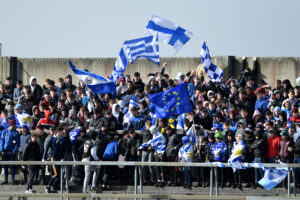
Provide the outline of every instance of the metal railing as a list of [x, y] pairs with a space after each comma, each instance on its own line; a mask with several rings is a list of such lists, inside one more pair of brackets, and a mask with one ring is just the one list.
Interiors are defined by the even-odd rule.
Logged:
[[[80, 161], [20, 161], [0, 161], [0, 165], [59, 165], [63, 166], [78, 165], [84, 165], [107, 166], [133, 166], [135, 170], [134, 171], [134, 196], [129, 196], [132, 198], [149, 198], [149, 196], [143, 194], [143, 184], [142, 175], [140, 176], [139, 185], [139, 195], [138, 192], [138, 168], [141, 172], [143, 166], [147, 166], [178, 167], [210, 167], [210, 193], [209, 197], [213, 197], [214, 193], [213, 188], [213, 170], [215, 170], [215, 195], [220, 199], [227, 199], [227, 198], [218, 196], [218, 187], [217, 169], [219, 166], [215, 163], [194, 163], [172, 162], [140, 162], [122, 161], [124, 162], [116, 161], [90, 161], [88, 162]], [[69, 182], [67, 178], [66, 181], [67, 193], [63, 193], [63, 167], [61, 167], [60, 180], [60, 190], [61, 194], [56, 194], [57, 197], [67, 197], [67, 198], [76, 196], [73, 192], [73, 194], [68, 193]], [[289, 172], [293, 168], [300, 168], [300, 164], [279, 164], [263, 163], [263, 167], [273, 168], [278, 167], [283, 168], [288, 168]], [[94, 199], [98, 197], [107, 197], [106, 194], [77, 194], [77, 197], [88, 197]], [[40, 195], [44, 197], [48, 195], [51, 197], [55, 194], [6, 194], [13, 196], [36, 196]], [[182, 198], [182, 195], [164, 195], [154, 195], [150, 198], [167, 198], [166, 196], [170, 199], [171, 197]], [[288, 172], [287, 197], [290, 197], [291, 193], [290, 194], [291, 176]], [[292, 171], [294, 177], [293, 186], [293, 193], [295, 197], [296, 195], [295, 170]], [[183, 195], [185, 199], [200, 199], [193, 196], [189, 195]], [[237, 198], [228, 198], [230, 199], [245, 199], [245, 196], [240, 197], [236, 195]], [[224, 163], [225, 167], [231, 167], [226, 163]], [[123, 197], [115, 197], [118, 198], [130, 198], [128, 197]], [[0, 197], [1, 196], [5, 195], [0, 193]]]

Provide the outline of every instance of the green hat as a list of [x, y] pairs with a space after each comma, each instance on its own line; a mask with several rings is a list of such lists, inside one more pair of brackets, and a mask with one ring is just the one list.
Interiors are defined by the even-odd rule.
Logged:
[[280, 134], [281, 136], [285, 136], [288, 137], [288, 132], [286, 130], [282, 130]]
[[215, 135], [214, 137], [217, 138], [222, 139], [223, 137], [222, 132], [220, 131], [218, 131]]

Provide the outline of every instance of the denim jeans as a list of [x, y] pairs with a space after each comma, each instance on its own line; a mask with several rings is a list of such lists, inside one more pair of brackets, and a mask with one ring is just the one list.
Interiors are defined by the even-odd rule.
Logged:
[[[299, 185], [300, 183], [300, 168], [296, 168], [295, 171], [295, 179], [296, 185]], [[294, 158], [294, 163], [300, 163], [300, 158]]]
[[[255, 183], [259, 183], [258, 182], [263, 176], [263, 170], [259, 168], [255, 168], [255, 180], [256, 178]], [[260, 157], [255, 157], [253, 163], [262, 163], [262, 158]]]

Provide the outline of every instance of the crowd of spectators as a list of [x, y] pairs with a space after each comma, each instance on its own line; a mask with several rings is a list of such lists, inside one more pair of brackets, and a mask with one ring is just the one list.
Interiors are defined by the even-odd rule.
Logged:
[[[50, 160], [55, 161], [115, 161], [119, 160], [153, 162], [227, 162], [230, 156], [237, 148], [242, 149], [241, 161], [249, 163], [300, 163], [300, 116], [299, 112], [300, 100], [300, 86], [293, 87], [289, 80], [277, 80], [274, 86], [269, 85], [262, 80], [257, 80], [256, 68], [258, 60], [254, 57], [253, 71], [247, 65], [247, 58], [243, 57], [241, 75], [236, 79], [232, 77], [223, 83], [214, 83], [204, 78], [204, 72], [199, 74], [193, 71], [186, 74], [179, 72], [173, 80], [164, 72], [167, 65], [163, 64], [162, 71], [148, 74], [146, 81], [141, 79], [139, 72], [135, 72], [132, 78], [129, 73], [118, 79], [115, 99], [111, 94], [94, 95], [84, 82], [72, 83], [72, 74], [54, 81], [47, 78], [43, 85], [39, 85], [35, 77], [30, 78], [28, 85], [19, 80], [13, 84], [11, 77], [7, 77], [5, 83], [0, 84], [0, 108], [1, 112], [0, 125], [0, 150], [3, 161], [11, 160], [38, 161]], [[87, 194], [90, 182], [90, 190], [94, 190], [98, 184], [105, 190], [110, 190], [112, 179], [122, 184], [131, 185], [134, 179], [134, 168], [121, 166], [87, 166], [70, 166], [65, 168], [65, 178], [83, 185], [83, 192]], [[196, 187], [207, 187], [209, 182], [209, 168], [143, 167], [139, 174], [143, 177], [144, 185], [154, 185], [158, 187], [181, 185], [192, 190], [192, 181], [197, 182]], [[167, 90], [187, 81], [193, 112], [176, 115], [166, 119], [157, 119], [154, 108], [147, 96]], [[60, 166], [21, 166], [18, 170], [25, 177], [19, 182], [27, 185], [26, 193], [31, 193], [33, 184], [44, 184], [46, 192], [54, 192], [58, 190]], [[255, 188], [259, 187], [258, 182], [263, 175], [263, 170], [250, 168], [233, 172], [232, 168], [218, 168], [219, 186], [237, 188], [250, 187]], [[15, 178], [16, 166], [3, 166], [4, 180], [1, 184], [8, 184], [8, 168], [11, 174], [11, 185], [19, 183]], [[299, 168], [295, 172], [297, 187], [300, 179]], [[286, 180], [281, 187], [286, 187]], [[122, 133], [117, 135], [117, 130]]]

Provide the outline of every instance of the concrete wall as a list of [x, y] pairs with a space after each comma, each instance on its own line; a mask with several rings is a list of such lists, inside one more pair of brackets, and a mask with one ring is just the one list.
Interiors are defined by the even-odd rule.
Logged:
[[[74, 83], [78, 83], [78, 79], [71, 70], [68, 64], [69, 58], [18, 58], [18, 63], [17, 70], [9, 64], [10, 57], [1, 57], [0, 62], [0, 69], [1, 73], [0, 77], [0, 81], [4, 81], [6, 76], [8, 76], [10, 73], [16, 75], [27, 84], [31, 75], [37, 77], [38, 83], [42, 84], [47, 77], [57, 82], [58, 77], [64, 78], [68, 74], [73, 74]], [[295, 58], [284, 57], [280, 58], [259, 58], [259, 73], [256, 78], [262, 78], [269, 84], [273, 85], [277, 79], [289, 79], [294, 86], [295, 84], [295, 80], [300, 74], [300, 58]], [[91, 72], [104, 76], [110, 75], [116, 59], [114, 58], [70, 58], [75, 66], [81, 69], [87, 69]], [[186, 58], [161, 58], [161, 64], [167, 61], [168, 65], [166, 68], [165, 73], [169, 74], [171, 78], [175, 78], [177, 73], [180, 72], [187, 73], [188, 71], [195, 70], [200, 63], [201, 62], [200, 57], [190, 57]], [[224, 70], [224, 80], [232, 76], [238, 78], [240, 72], [241, 58], [232, 56], [220, 56], [212, 58], [212, 62], [216, 64]], [[159, 71], [162, 69], [150, 61], [145, 59], [139, 59], [133, 64], [129, 64], [125, 73], [133, 74], [136, 71], [140, 72], [143, 80], [145, 83], [147, 74]], [[252, 59], [250, 57], [247, 62], [252, 69]]]

